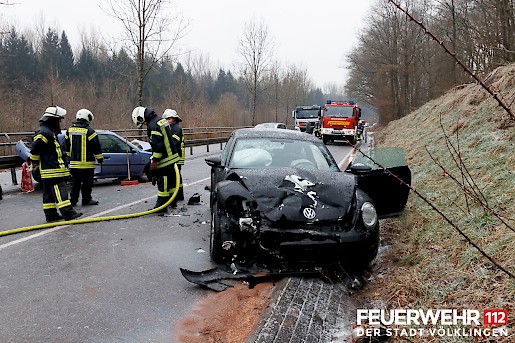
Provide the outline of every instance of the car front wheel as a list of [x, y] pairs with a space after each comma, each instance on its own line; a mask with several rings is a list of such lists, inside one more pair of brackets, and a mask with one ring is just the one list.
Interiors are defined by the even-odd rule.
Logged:
[[217, 204], [215, 202], [212, 207], [212, 215], [210, 229], [210, 255], [212, 260], [217, 263], [224, 263], [224, 252], [222, 248], [221, 231], [221, 214], [219, 213]]

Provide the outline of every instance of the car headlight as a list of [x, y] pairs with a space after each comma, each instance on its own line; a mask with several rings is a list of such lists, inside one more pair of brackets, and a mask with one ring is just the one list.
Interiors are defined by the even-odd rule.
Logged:
[[362, 215], [362, 219], [364, 224], [368, 229], [372, 229], [376, 225], [377, 221], [377, 213], [375, 207], [369, 202], [364, 202], [361, 208]]

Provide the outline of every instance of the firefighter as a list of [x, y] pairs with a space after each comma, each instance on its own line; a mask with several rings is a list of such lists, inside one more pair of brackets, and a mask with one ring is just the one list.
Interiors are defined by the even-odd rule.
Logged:
[[315, 124], [314, 131], [314, 135], [319, 138], [321, 138], [321, 125], [320, 120], [317, 120]]
[[305, 132], [309, 134], [313, 134], [314, 128], [315, 127], [313, 127], [311, 122], [307, 122], [306, 125], [306, 127]]
[[174, 109], [166, 109], [162, 115], [162, 118], [167, 119], [167, 120], [171, 126], [172, 133], [172, 137], [179, 143], [181, 148], [179, 162], [176, 163], [180, 172], [180, 181], [179, 190], [177, 196], [177, 200], [180, 201], [184, 200], [183, 181], [181, 170], [184, 164], [185, 160], [184, 138], [182, 128], [179, 123], [183, 121]]
[[92, 199], [92, 187], [94, 178], [95, 160], [101, 165], [103, 162], [103, 156], [101, 150], [100, 142], [96, 131], [89, 125], [94, 117], [91, 111], [87, 109], [80, 109], [76, 114], [76, 120], [68, 130], [65, 135], [66, 149], [70, 164], [70, 172], [72, 176], [72, 187], [70, 195], [70, 200], [73, 207], [78, 203], [79, 195], [82, 191], [82, 206], [93, 205], [98, 205], [98, 201]]
[[[71, 220], [79, 217], [83, 214], [74, 210], [68, 197], [65, 179], [70, 173], [65, 164], [63, 151], [57, 137], [60, 132], [60, 122], [66, 114], [66, 110], [58, 106], [51, 106], [46, 109], [43, 115], [39, 120], [40, 126], [34, 137], [29, 157], [32, 168], [39, 168], [43, 187], [43, 208], [47, 222], [52, 222], [63, 218], [67, 220]], [[62, 216], [58, 214], [58, 208]]]
[[[147, 125], [147, 133], [152, 149], [152, 153], [150, 169], [153, 180], [155, 177], [158, 188], [158, 194], [157, 201], [154, 208], [160, 207], [168, 201], [175, 190], [175, 184], [176, 182], [174, 165], [179, 162], [180, 154], [180, 144], [172, 136], [171, 127], [167, 120], [158, 117], [153, 109], [140, 106], [134, 109], [132, 113], [132, 120], [140, 129], [143, 125]], [[159, 215], [164, 215], [168, 212], [165, 208], [159, 211]], [[176, 207], [176, 198], [170, 206]]]
[[364, 130], [365, 124], [364, 120], [360, 120], [358, 121], [357, 130], [357, 140], [360, 141], [363, 139]]

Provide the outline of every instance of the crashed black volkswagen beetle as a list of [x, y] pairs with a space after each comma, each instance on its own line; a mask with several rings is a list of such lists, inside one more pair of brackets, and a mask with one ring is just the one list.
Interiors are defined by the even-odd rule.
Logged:
[[[263, 257], [272, 258], [280, 263], [313, 263], [321, 265], [338, 261], [363, 266], [367, 265], [377, 254], [379, 242], [379, 228], [378, 219], [399, 214], [406, 203], [409, 189], [395, 178], [388, 175], [386, 171], [361, 164], [352, 167], [345, 172], [340, 171], [337, 164], [326, 146], [315, 136], [291, 130], [253, 129], [234, 130], [220, 156], [206, 158], [206, 162], [211, 168], [211, 226], [210, 253], [213, 260], [219, 263], [234, 262], [247, 263]], [[406, 183], [410, 184], [410, 173], [407, 166], [395, 166], [393, 169]], [[362, 189], [368, 189], [369, 195]]]

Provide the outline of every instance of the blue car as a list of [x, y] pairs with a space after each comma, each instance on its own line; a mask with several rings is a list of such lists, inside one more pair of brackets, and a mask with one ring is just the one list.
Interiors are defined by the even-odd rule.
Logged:
[[[151, 155], [152, 155], [149, 145], [140, 144], [139, 140], [135, 145], [110, 130], [96, 130], [99, 138], [104, 159], [103, 165], [97, 164], [94, 173], [95, 179], [101, 179], [112, 178], [123, 179], [128, 178], [128, 173], [129, 169], [131, 179], [136, 179], [144, 181], [144, 178], [149, 179], [149, 171]], [[32, 137], [28, 137], [19, 141], [16, 145], [16, 152], [22, 159], [26, 161], [30, 154], [30, 148], [32, 141]], [[64, 143], [64, 131], [57, 137], [62, 146]], [[33, 178], [39, 182], [40, 176], [37, 170], [33, 174]]]

